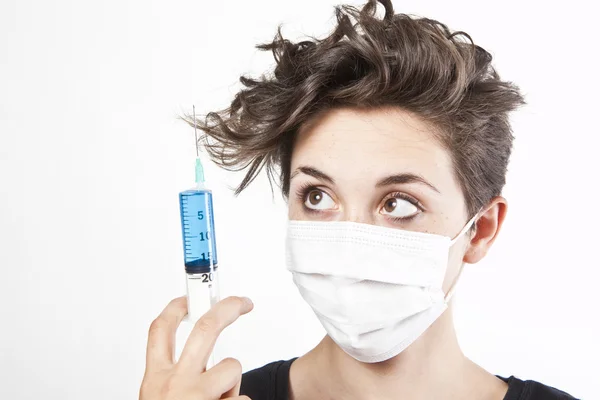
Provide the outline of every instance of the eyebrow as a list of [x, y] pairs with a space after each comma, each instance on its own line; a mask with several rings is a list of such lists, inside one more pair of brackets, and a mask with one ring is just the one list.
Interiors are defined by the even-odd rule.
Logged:
[[[380, 180], [376, 185], [376, 187], [381, 187], [396, 184], [419, 183], [427, 186], [436, 192], [440, 193], [438, 189], [421, 176], [413, 173], [403, 173], [399, 174], [391, 175]], [[335, 180], [330, 176], [314, 167], [304, 166], [300, 166], [291, 174], [290, 179], [291, 180], [301, 172], [305, 174], [329, 183], [331, 184], [335, 184]]]
[[376, 185], [376, 187], [380, 187], [395, 184], [418, 183], [424, 184], [439, 194], [440, 192], [438, 189], [421, 176], [413, 173], [403, 173], [389, 176], [379, 181]]
[[328, 175], [321, 171], [313, 167], [304, 166], [300, 166], [294, 171], [290, 177], [290, 181], [301, 172], [305, 174], [313, 177], [330, 183], [335, 185], [335, 180]]

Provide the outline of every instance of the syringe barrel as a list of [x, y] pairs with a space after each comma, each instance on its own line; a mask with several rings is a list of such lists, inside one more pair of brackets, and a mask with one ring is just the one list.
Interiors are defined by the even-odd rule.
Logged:
[[[186, 274], [186, 285], [187, 293], [188, 313], [184, 320], [193, 326], [206, 312], [220, 300], [219, 287], [218, 271], [214, 270], [213, 272], [209, 272], [193, 274]], [[218, 339], [214, 346], [210, 356], [207, 362], [206, 368], [210, 370], [219, 360], [217, 350]]]
[[212, 273], [218, 268], [218, 262], [215, 235], [213, 207], [212, 206], [212, 192], [208, 189], [201, 188], [184, 191], [179, 194], [182, 232], [184, 252], [185, 268], [187, 274]]
[[190, 274], [186, 274], [186, 280], [188, 307], [188, 312], [187, 321], [194, 323], [214, 305], [220, 299], [219, 288], [218, 271], [216, 270], [213, 272]]
[[188, 315], [187, 320], [194, 323], [219, 300], [218, 270], [218, 264], [214, 224], [214, 217], [212, 205], [212, 191], [203, 187], [181, 192], [179, 195], [185, 266], [188, 306]]

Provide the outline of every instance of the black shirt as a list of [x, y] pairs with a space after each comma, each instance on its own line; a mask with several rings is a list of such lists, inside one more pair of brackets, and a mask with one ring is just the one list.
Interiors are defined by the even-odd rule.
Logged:
[[[285, 361], [275, 361], [264, 366], [245, 373], [242, 376], [240, 395], [247, 395], [253, 400], [288, 400], [289, 374], [290, 367], [295, 358]], [[508, 383], [509, 387], [504, 400], [571, 400], [575, 398], [559, 390], [531, 380], [523, 381], [513, 376], [506, 378], [498, 376], [499, 378]]]

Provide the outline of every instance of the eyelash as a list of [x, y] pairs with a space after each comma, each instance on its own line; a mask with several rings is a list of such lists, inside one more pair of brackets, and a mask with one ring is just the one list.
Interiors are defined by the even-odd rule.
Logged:
[[297, 189], [296, 194], [296, 195], [298, 199], [302, 204], [305, 211], [309, 213], [313, 213], [317, 214], [323, 212], [318, 210], [308, 208], [305, 204], [306, 198], [306, 197], [311, 191], [316, 190], [323, 190], [318, 187], [312, 184], [308, 183], [304, 183]]
[[[311, 191], [316, 190], [325, 191], [317, 186], [309, 183], [304, 183], [297, 189], [296, 194], [297, 198], [303, 205], [304, 211], [311, 213], [322, 213], [322, 211], [317, 210], [306, 207], [305, 203], [306, 197]], [[424, 211], [424, 209], [420, 202], [412, 197], [400, 192], [395, 192], [388, 195], [385, 199], [385, 202], [391, 198], [398, 198], [407, 201], [417, 207], [420, 211]], [[408, 217], [393, 217], [389, 219], [396, 222], [406, 222], [416, 217], [419, 213], [413, 215]]]

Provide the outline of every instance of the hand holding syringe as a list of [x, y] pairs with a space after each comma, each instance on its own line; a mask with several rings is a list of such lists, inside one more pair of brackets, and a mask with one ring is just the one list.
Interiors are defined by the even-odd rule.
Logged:
[[139, 400], [215, 400], [220, 399], [251, 400], [246, 396], [239, 396], [242, 371], [241, 363], [233, 358], [225, 358], [209, 370], [207, 365], [214, 344], [223, 329], [235, 321], [238, 317], [251, 311], [253, 306], [249, 298], [229, 297], [219, 302], [198, 320], [189, 336], [179, 360], [174, 363], [173, 354], [175, 335], [178, 326], [186, 314], [188, 306], [185, 296], [173, 300], [153, 322], [150, 328], [147, 347], [146, 368], [139, 395]]
[[[254, 307], [248, 298], [229, 297], [219, 302], [218, 267], [212, 203], [212, 192], [205, 186], [203, 168], [198, 156], [196, 162], [196, 186], [179, 194], [187, 288], [187, 296], [174, 299], [152, 323], [149, 333], [146, 362], [146, 369], [140, 391], [140, 400], [177, 400], [184, 399], [205, 400], [228, 399], [249, 400], [248, 396], [239, 396], [242, 370], [239, 361], [227, 357], [215, 365], [213, 356], [215, 343], [222, 330]], [[175, 363], [175, 339], [178, 326], [184, 318], [194, 324], [179, 359]], [[194, 127], [196, 131], [195, 106], [194, 108]]]

